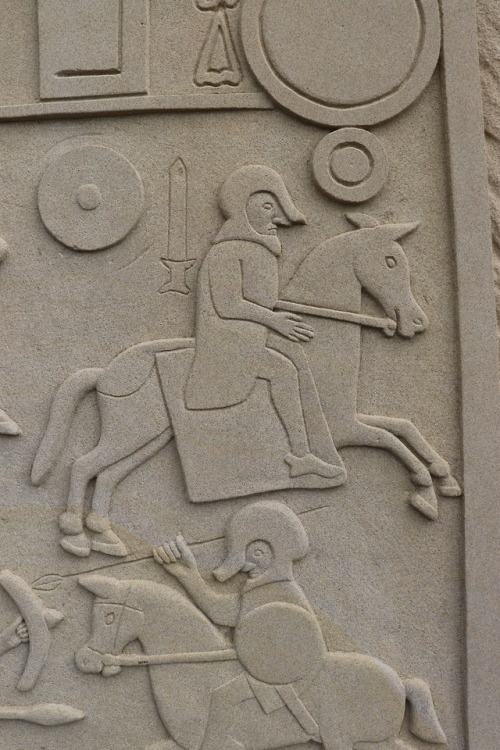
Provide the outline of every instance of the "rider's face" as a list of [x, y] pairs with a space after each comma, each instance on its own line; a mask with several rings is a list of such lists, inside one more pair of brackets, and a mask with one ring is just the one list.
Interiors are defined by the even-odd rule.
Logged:
[[274, 555], [271, 547], [267, 542], [260, 540], [249, 543], [246, 549], [245, 556], [245, 564], [242, 569], [242, 572], [246, 572], [250, 578], [255, 578], [263, 574], [269, 568], [272, 563]]
[[247, 203], [246, 209], [248, 220], [254, 230], [258, 233], [264, 235], [276, 235], [278, 226], [290, 226], [290, 222], [283, 211], [277, 199], [272, 193], [266, 192], [257, 192], [250, 197]]

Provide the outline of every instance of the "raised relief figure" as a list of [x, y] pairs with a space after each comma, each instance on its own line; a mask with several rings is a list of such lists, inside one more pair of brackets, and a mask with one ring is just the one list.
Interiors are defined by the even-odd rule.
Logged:
[[[294, 313], [273, 311], [278, 302], [279, 286], [278, 259], [282, 251], [281, 242], [277, 234], [277, 228], [306, 223], [306, 219], [296, 208], [280, 175], [270, 168], [261, 166], [246, 166], [232, 173], [220, 191], [219, 204], [226, 219], [200, 269], [198, 283], [195, 356], [185, 391], [186, 404], [189, 409], [218, 409], [236, 405], [246, 400], [253, 391], [257, 378], [269, 383], [272, 401], [288, 435], [291, 452], [286, 458], [292, 476], [313, 474], [345, 481], [345, 470], [328, 434], [328, 448], [335, 452], [335, 463], [327, 463], [311, 453], [304, 414], [308, 412], [309, 423], [326, 425], [310, 370], [303, 365], [304, 356], [299, 342], [308, 342], [314, 335], [313, 328]], [[295, 361], [304, 372], [300, 381]]]
[[[76, 653], [76, 665], [82, 672], [114, 676], [125, 666], [144, 666], [149, 668], [155, 702], [164, 724], [172, 739], [154, 748], [172, 748], [172, 740], [185, 750], [269, 750], [315, 740], [329, 750], [352, 750], [359, 742], [383, 743], [387, 750], [411, 750], [399, 737], [408, 700], [411, 733], [430, 743], [446, 743], [427, 682], [414, 678], [401, 680], [395, 671], [381, 661], [361, 653], [345, 651], [345, 633], [334, 625], [329, 652], [313, 609], [295, 578], [293, 564], [308, 555], [309, 540], [302, 522], [285, 504], [264, 500], [247, 506], [233, 514], [226, 531], [227, 557], [213, 574], [222, 583], [241, 572], [248, 578], [239, 591], [228, 592], [217, 590], [200, 575], [195, 558], [181, 535], [154, 551], [155, 560], [177, 579], [193, 601], [168, 586], [146, 581], [126, 581], [98, 575], [81, 576], [79, 583], [95, 595], [92, 638]], [[145, 653], [122, 653], [126, 645], [136, 638], [141, 642]], [[233, 648], [229, 648], [220, 628], [231, 628]]]
[[[33, 464], [32, 482], [42, 483], [58, 459], [80, 400], [95, 389], [102, 423], [98, 444], [88, 453], [77, 458], [72, 467], [66, 512], [60, 516], [61, 547], [82, 558], [94, 551], [125, 557], [128, 549], [110, 525], [109, 516], [113, 492], [120, 481], [175, 438], [190, 501], [198, 503], [237, 498], [275, 490], [333, 488], [345, 483], [346, 473], [336, 448], [356, 446], [388, 450], [405, 466], [414, 488], [407, 501], [430, 521], [438, 517], [437, 494], [458, 498], [462, 491], [447, 462], [409, 419], [357, 411], [363, 326], [370, 326], [389, 336], [411, 339], [427, 330], [428, 319], [412, 293], [409, 262], [400, 241], [417, 230], [418, 223], [382, 223], [374, 217], [358, 213], [346, 215], [355, 229], [326, 240], [308, 253], [279, 297], [279, 259], [282, 249], [278, 231], [305, 222], [304, 216], [297, 210], [280, 175], [269, 167], [254, 165], [238, 168], [223, 182], [218, 201], [225, 220], [201, 266], [197, 283], [196, 338], [148, 341], [124, 350], [105, 368], [92, 368], [73, 373], [60, 387], [53, 401], [49, 423]], [[362, 313], [363, 290], [369, 293], [386, 315], [380, 318]], [[94, 477], [96, 481], [89, 514], [83, 516], [87, 487]], [[186, 259], [186, 233], [174, 231]], [[185, 196], [185, 170], [181, 170], [182, 188], [179, 194]]]

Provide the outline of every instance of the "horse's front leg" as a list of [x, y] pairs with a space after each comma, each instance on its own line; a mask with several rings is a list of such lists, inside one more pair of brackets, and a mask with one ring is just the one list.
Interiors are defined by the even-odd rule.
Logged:
[[434, 520], [438, 517], [437, 500], [433, 486], [431, 474], [423, 462], [413, 453], [406, 446], [401, 440], [389, 431], [381, 427], [369, 425], [357, 420], [344, 433], [337, 447], [359, 447], [363, 446], [387, 450], [397, 457], [409, 471], [411, 480], [419, 489], [411, 494], [409, 500], [411, 505], [430, 520]]
[[383, 416], [358, 414], [357, 419], [367, 425], [383, 428], [405, 441], [421, 458], [429, 464], [428, 468], [431, 475], [435, 477], [440, 495], [451, 497], [459, 497], [462, 493], [459, 483], [453, 476], [449, 464], [429, 443], [410, 420]]

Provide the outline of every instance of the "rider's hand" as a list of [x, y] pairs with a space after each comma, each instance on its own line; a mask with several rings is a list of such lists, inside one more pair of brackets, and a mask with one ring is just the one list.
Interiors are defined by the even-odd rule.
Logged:
[[166, 569], [170, 573], [175, 576], [179, 576], [188, 571], [197, 571], [197, 566], [196, 559], [182, 535], [178, 534], [175, 540], [170, 540], [163, 545], [153, 549], [153, 554], [155, 561]]
[[273, 329], [290, 340], [297, 342], [304, 341], [308, 341], [314, 337], [314, 329], [308, 324], [303, 322], [300, 316], [290, 312], [275, 312], [273, 315], [272, 325]]
[[24, 620], [17, 626], [16, 630], [16, 634], [23, 644], [29, 641], [29, 634], [28, 629]]

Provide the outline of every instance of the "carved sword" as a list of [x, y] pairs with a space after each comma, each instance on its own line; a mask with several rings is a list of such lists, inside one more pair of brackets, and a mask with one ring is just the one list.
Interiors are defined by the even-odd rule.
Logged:
[[191, 287], [187, 280], [187, 273], [195, 263], [195, 259], [187, 259], [187, 250], [188, 186], [187, 167], [179, 156], [170, 167], [169, 208], [168, 253], [168, 257], [160, 259], [170, 274], [169, 280], [160, 288], [159, 293], [175, 292], [183, 294], [189, 294]]

